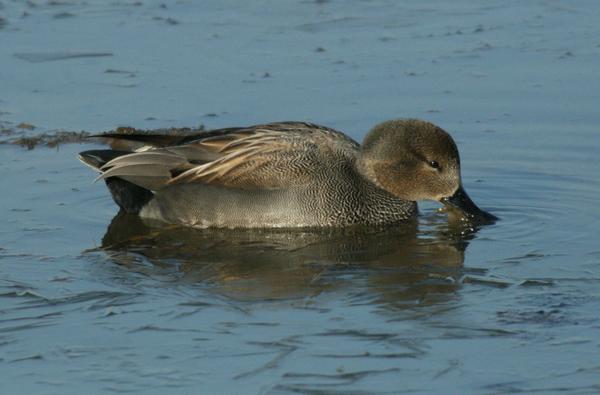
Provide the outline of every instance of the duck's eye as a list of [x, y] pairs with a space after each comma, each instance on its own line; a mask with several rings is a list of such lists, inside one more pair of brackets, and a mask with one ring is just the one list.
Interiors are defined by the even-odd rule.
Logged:
[[434, 160], [429, 161], [428, 163], [431, 167], [435, 169], [439, 169], [440, 168], [440, 164], [436, 161]]

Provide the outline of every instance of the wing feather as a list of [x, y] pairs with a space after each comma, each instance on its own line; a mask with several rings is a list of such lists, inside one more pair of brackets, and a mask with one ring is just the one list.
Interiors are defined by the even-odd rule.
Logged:
[[154, 190], [170, 185], [186, 183], [204, 183], [239, 188], [278, 188], [306, 183], [329, 171], [333, 163], [353, 161], [358, 149], [358, 144], [343, 134], [334, 130], [311, 124], [295, 122], [284, 122], [241, 128], [222, 129], [208, 132], [176, 146], [158, 147], [142, 152], [136, 152], [115, 158], [101, 167], [102, 174], [99, 179], [116, 176], [129, 180], [138, 185]]

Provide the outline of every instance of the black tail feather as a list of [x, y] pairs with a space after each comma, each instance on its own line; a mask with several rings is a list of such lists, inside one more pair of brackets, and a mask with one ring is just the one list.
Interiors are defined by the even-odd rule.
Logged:
[[112, 195], [114, 202], [125, 212], [131, 214], [137, 214], [154, 196], [152, 192], [146, 189], [136, 185], [130, 182], [117, 177], [108, 177], [105, 181], [108, 188]]
[[[149, 190], [136, 185], [130, 182], [117, 177], [108, 177], [105, 181], [108, 188], [115, 202], [125, 213], [138, 214], [142, 207], [152, 199], [153, 193]], [[128, 151], [104, 150], [92, 150], [79, 153], [80, 160], [86, 164], [98, 170], [106, 163], [115, 158], [131, 153]]]

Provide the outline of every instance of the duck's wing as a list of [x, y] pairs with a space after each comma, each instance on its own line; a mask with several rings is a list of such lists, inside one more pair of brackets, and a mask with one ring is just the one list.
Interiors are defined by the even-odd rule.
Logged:
[[[168, 185], [188, 183], [200, 183], [239, 188], [280, 188], [307, 183], [320, 176], [324, 176], [335, 166], [353, 161], [359, 147], [358, 143], [336, 130], [309, 123], [291, 122], [281, 122], [244, 128], [221, 129], [194, 136], [186, 137], [179, 145], [152, 149], [117, 157], [103, 165], [100, 169], [103, 173], [98, 178], [119, 177], [151, 190], [156, 190]], [[112, 134], [110, 138], [119, 138]]]

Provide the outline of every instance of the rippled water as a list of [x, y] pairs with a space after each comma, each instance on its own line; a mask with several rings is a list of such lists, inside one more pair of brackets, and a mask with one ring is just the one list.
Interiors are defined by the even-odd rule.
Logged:
[[600, 64], [600, 7], [593, 1], [461, 2], [326, 1], [308, 2], [176, 2], [28, 2], [0, 1], [0, 142], [65, 130], [94, 132], [124, 124], [147, 128], [204, 124], [210, 128], [287, 119], [308, 120], [339, 128], [360, 140], [373, 124], [396, 116], [430, 119], [454, 134], [461, 151], [465, 188], [479, 205], [502, 218], [498, 223], [465, 235], [431, 204], [423, 204], [418, 222], [395, 228], [309, 231], [202, 231], [150, 228], [134, 217], [119, 216], [103, 184], [91, 184], [94, 174], [75, 159], [77, 152], [97, 146], [90, 142], [27, 149], [15, 144], [0, 144], [0, 368], [0, 393], [253, 393], [360, 394], [389, 393], [600, 393], [600, 245], [598, 241], [600, 180], [598, 176]]

